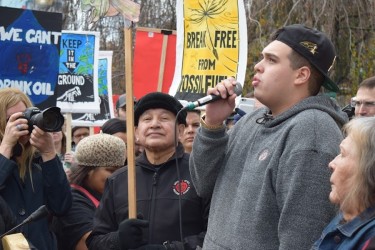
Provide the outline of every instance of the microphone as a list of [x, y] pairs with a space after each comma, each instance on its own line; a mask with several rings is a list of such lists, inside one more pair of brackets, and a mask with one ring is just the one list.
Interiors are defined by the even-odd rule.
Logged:
[[350, 104], [348, 105], [343, 108], [342, 107], [342, 111], [346, 113], [350, 121], [354, 116], [355, 114], [355, 108]]
[[[201, 98], [194, 102], [190, 102], [181, 110], [193, 110], [194, 108], [202, 106], [215, 101], [222, 99], [220, 95], [212, 95], [212, 94]], [[238, 96], [242, 94], [242, 85], [238, 82], [237, 82], [234, 89], [235, 94]]]
[[20, 227], [26, 224], [31, 222], [36, 221], [45, 217], [50, 213], [45, 205], [43, 205], [36, 210], [27, 218], [21, 223], [8, 231], [0, 236], [0, 239], [16, 230]]

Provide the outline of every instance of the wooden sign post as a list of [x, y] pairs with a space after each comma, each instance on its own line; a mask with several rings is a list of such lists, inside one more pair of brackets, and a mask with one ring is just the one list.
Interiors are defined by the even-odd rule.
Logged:
[[126, 100], [126, 107], [127, 147], [128, 178], [128, 194], [129, 214], [129, 218], [137, 218], [136, 197], [136, 177], [135, 160], [134, 137], [134, 107], [133, 92], [132, 69], [132, 25], [128, 28], [124, 27], [124, 33], [125, 39], [124, 43], [125, 53], [125, 78]]

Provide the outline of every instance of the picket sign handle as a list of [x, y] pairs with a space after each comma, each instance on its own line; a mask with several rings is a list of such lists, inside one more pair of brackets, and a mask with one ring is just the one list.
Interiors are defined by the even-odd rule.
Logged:
[[72, 148], [71, 146], [72, 144], [72, 113], [68, 112], [70, 113], [65, 113], [65, 126], [66, 144], [66, 152], [71, 152]]
[[127, 132], [126, 130], [127, 138], [127, 147], [128, 179], [128, 190], [129, 218], [137, 218], [136, 197], [136, 181], [135, 160], [134, 137], [134, 115], [133, 86], [132, 75], [133, 77], [132, 67], [133, 63], [132, 62], [132, 25], [128, 28], [124, 27], [124, 35], [125, 39], [124, 43], [125, 59], [125, 74], [126, 104], [126, 122]]

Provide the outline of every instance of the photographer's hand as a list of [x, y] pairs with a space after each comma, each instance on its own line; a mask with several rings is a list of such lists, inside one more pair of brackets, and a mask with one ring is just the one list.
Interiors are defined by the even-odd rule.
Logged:
[[18, 112], [16, 113], [15, 113], [10, 116], [6, 125], [3, 138], [1, 142], [0, 149], [0, 153], [4, 156], [9, 159], [12, 155], [12, 152], [13, 148], [20, 139], [20, 143], [26, 143], [28, 139], [28, 129], [27, 120], [23, 118], [23, 114], [22, 112]]
[[49, 133], [44, 131], [36, 126], [35, 125], [30, 136], [30, 144], [37, 148], [39, 151], [44, 162], [48, 161], [56, 157], [56, 153], [55, 149], [52, 135]]

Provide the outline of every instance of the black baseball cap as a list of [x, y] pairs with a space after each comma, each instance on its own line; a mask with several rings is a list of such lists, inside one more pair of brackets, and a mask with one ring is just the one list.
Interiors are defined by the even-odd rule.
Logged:
[[278, 30], [272, 38], [273, 40], [277, 40], [283, 42], [306, 59], [323, 75], [325, 79], [322, 84], [328, 91], [338, 92], [339, 88], [335, 82], [331, 80], [328, 74], [332, 67], [335, 62], [336, 57], [334, 45], [326, 35], [320, 31], [305, 26], [301, 24], [294, 24], [292, 25], [286, 26]]

